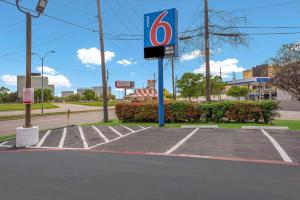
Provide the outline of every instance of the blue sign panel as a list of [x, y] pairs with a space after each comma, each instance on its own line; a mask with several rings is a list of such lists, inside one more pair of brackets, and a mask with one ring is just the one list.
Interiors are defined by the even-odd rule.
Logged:
[[176, 9], [168, 9], [170, 10], [165, 10], [157, 12], [146, 14], [144, 16], [144, 40], [145, 58], [171, 57], [177, 56], [178, 30], [178, 15]]

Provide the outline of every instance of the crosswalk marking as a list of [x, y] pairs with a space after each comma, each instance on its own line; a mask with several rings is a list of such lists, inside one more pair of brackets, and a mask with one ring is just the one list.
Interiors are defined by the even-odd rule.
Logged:
[[106, 142], [109, 142], [108, 138], [96, 127], [94, 126], [92, 126], [95, 131], [99, 134], [101, 138], [104, 138], [102, 139]]
[[51, 130], [48, 130], [45, 135], [44, 135], [40, 141], [37, 146], [38, 147], [42, 146], [42, 144], [43, 144], [45, 140], [51, 132]]
[[121, 137], [124, 136], [122, 134], [115, 129], [110, 126], [108, 127], [114, 132]]

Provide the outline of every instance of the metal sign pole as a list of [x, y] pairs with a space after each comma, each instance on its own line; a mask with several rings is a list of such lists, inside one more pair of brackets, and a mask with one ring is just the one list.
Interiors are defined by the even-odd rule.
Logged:
[[164, 89], [163, 84], [163, 58], [159, 58], [158, 61], [158, 104], [159, 122], [159, 126], [162, 127], [165, 125], [164, 114], [164, 97], [163, 93]]

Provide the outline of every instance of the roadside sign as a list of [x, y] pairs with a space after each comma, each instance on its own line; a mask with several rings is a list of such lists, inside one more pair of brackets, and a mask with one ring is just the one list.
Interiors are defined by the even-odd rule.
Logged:
[[164, 98], [163, 75], [163, 59], [166, 58], [178, 57], [178, 14], [177, 10], [175, 8], [161, 11], [147, 14], [144, 15], [144, 59], [158, 59], [158, 106], [159, 126], [161, 127], [165, 125], [164, 114]]
[[174, 7], [173, 9], [165, 10], [157, 12], [146, 14], [144, 16], [144, 59], [158, 58], [162, 58], [167, 57], [165, 58], [178, 57], [178, 16], [177, 11]]
[[33, 104], [34, 102], [34, 88], [24, 88], [23, 91], [23, 103], [26, 104]]
[[136, 86], [135, 85], [134, 81], [115, 81], [115, 86], [116, 88], [127, 89], [132, 89]]

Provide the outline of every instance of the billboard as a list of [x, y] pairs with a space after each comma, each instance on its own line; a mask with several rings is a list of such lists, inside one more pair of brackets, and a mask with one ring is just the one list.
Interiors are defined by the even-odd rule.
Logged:
[[144, 58], [147, 59], [153, 58], [176, 57], [178, 54], [178, 14], [176, 8], [172, 9], [156, 12], [147, 14], [144, 15]]
[[132, 89], [136, 86], [135, 85], [134, 81], [115, 81], [115, 87], [121, 89]]

